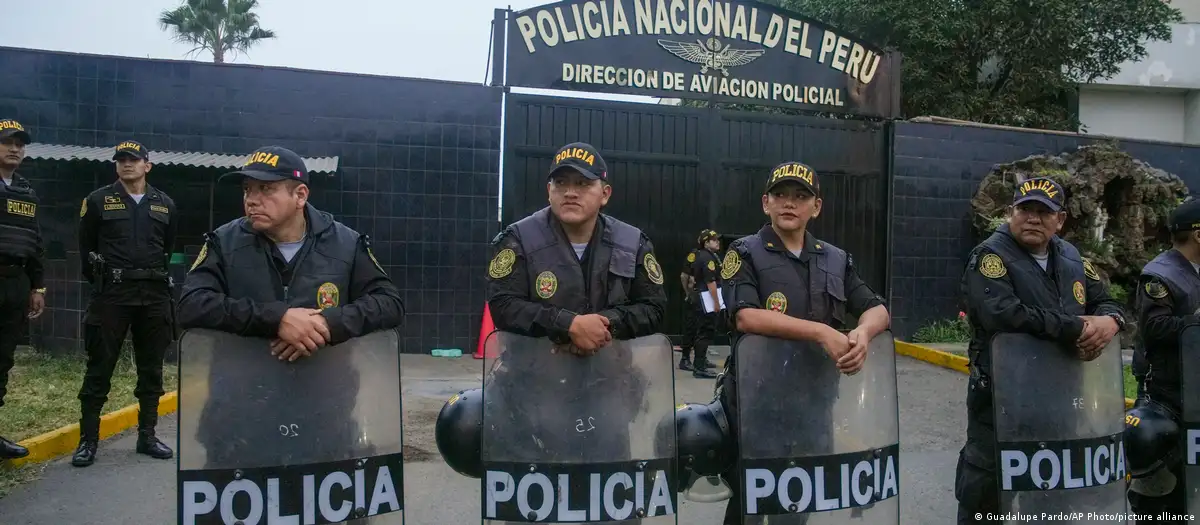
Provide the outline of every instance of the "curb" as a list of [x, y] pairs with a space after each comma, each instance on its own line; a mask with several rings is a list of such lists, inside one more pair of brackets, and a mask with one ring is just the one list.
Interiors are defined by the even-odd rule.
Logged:
[[[897, 354], [909, 357], [941, 367], [957, 371], [964, 374], [969, 374], [968, 359], [965, 357], [915, 344], [897, 340], [893, 343]], [[1125, 408], [1130, 409], [1135, 401], [1129, 398], [1125, 398]]]
[[[80, 425], [75, 423], [25, 440], [18, 444], [28, 449], [29, 453], [26, 457], [6, 462], [6, 464], [14, 467], [51, 460], [71, 452], [77, 448], [80, 436]], [[103, 440], [137, 425], [139, 405], [135, 403], [102, 416], [100, 424], [100, 439]], [[170, 391], [160, 398], [158, 411], [160, 416], [170, 414], [176, 411], [178, 407], [177, 391]]]

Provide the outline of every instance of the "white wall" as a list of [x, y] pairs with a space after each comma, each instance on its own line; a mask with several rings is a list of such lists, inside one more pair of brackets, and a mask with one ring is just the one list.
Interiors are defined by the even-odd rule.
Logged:
[[1190, 96], [1194, 103], [1188, 104], [1189, 93], [1181, 91], [1162, 92], [1133, 88], [1129, 90], [1099, 89], [1091, 87], [1083, 87], [1080, 93], [1079, 110], [1081, 122], [1087, 133], [1109, 135], [1121, 137], [1200, 144], [1200, 98], [1195, 95]]
[[1173, 7], [1180, 10], [1184, 19], [1184, 22], [1200, 22], [1200, 0], [1172, 0], [1170, 4]]

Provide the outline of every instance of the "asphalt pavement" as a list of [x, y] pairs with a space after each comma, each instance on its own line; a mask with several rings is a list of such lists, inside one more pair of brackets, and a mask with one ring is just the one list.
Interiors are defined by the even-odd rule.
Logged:
[[[102, 442], [97, 462], [89, 468], [72, 468], [67, 457], [50, 462], [40, 479], [19, 488], [0, 501], [0, 523], [7, 525], [46, 525], [69, 524], [110, 525], [158, 525], [175, 523], [175, 461], [156, 460], [133, 453], [136, 436], [129, 431]], [[955, 462], [965, 428], [965, 375], [898, 355], [897, 362], [901, 430], [900, 493], [902, 524], [953, 523], [956, 503], [952, 491]], [[460, 476], [442, 463], [432, 439], [432, 423], [444, 401], [456, 391], [477, 385], [482, 363], [469, 358], [451, 359], [406, 355], [404, 359], [405, 441], [408, 452], [404, 475], [405, 523], [421, 525], [478, 525], [480, 490], [478, 481]], [[696, 503], [681, 499], [678, 524], [719, 525], [726, 503]], [[708, 402], [712, 396], [713, 379], [694, 379], [689, 373], [677, 372], [677, 399], [681, 402]], [[166, 443], [176, 443], [176, 417], [170, 416], [161, 420], [159, 434]]]

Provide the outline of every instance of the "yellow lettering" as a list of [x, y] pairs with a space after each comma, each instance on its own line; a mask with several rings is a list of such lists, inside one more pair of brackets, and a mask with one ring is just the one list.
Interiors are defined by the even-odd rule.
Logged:
[[792, 164], [778, 168], [772, 175], [772, 182], [781, 178], [790, 177], [799, 178], [812, 185], [812, 174], [810, 170], [801, 165]]
[[1055, 198], [1058, 192], [1053, 184], [1049, 181], [1045, 180], [1035, 182], [1027, 181], [1021, 184], [1020, 190], [1023, 196], [1032, 191], [1041, 191], [1051, 198]]
[[126, 209], [125, 203], [118, 203], [116, 204], [104, 204], [104, 211], [122, 210]]
[[266, 164], [272, 167], [276, 167], [279, 160], [278, 155], [264, 152], [256, 152], [250, 156], [245, 165], [256, 164]]
[[142, 147], [138, 144], [133, 142], [122, 142], [117, 148], [118, 150], [125, 149], [131, 149], [136, 151], [140, 151]]
[[169, 214], [169, 210], [167, 207], [158, 205], [151, 205], [150, 207], [151, 211], [160, 212], [160, 213]]
[[36, 211], [36, 204], [21, 201], [11, 200], [11, 199], [7, 201], [7, 213], [29, 217], [35, 217]]
[[24, 131], [24, 129], [22, 125], [15, 121], [9, 120], [0, 121], [0, 129], [14, 129]]
[[1140, 423], [1140, 418], [1130, 415], [1125, 415], [1125, 424], [1130, 425], [1137, 427]]

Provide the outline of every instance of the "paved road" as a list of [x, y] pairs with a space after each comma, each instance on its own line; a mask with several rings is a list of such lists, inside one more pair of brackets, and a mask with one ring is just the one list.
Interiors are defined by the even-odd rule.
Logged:
[[[175, 461], [157, 461], [133, 453], [135, 437], [127, 432], [102, 443], [97, 464], [85, 469], [72, 468], [67, 457], [49, 464], [40, 480], [17, 489], [0, 501], [0, 522], [6, 525], [85, 524], [93, 525], [154, 525], [175, 523], [174, 479]], [[955, 503], [952, 492], [955, 459], [965, 427], [963, 400], [966, 376], [904, 357], [898, 357], [898, 375], [901, 405], [901, 512], [903, 524], [953, 523]], [[432, 441], [431, 423], [443, 402], [455, 391], [475, 385], [481, 366], [470, 358], [454, 360], [405, 355], [406, 440], [424, 460], [405, 465], [406, 523], [421, 525], [478, 525], [479, 481], [461, 477], [442, 464]], [[719, 525], [725, 503], [694, 503], [680, 499], [679, 524]], [[712, 380], [699, 380], [680, 373], [676, 384], [680, 401], [706, 402], [711, 398]], [[173, 416], [164, 419], [160, 430], [165, 441], [174, 443], [177, 425]]]

